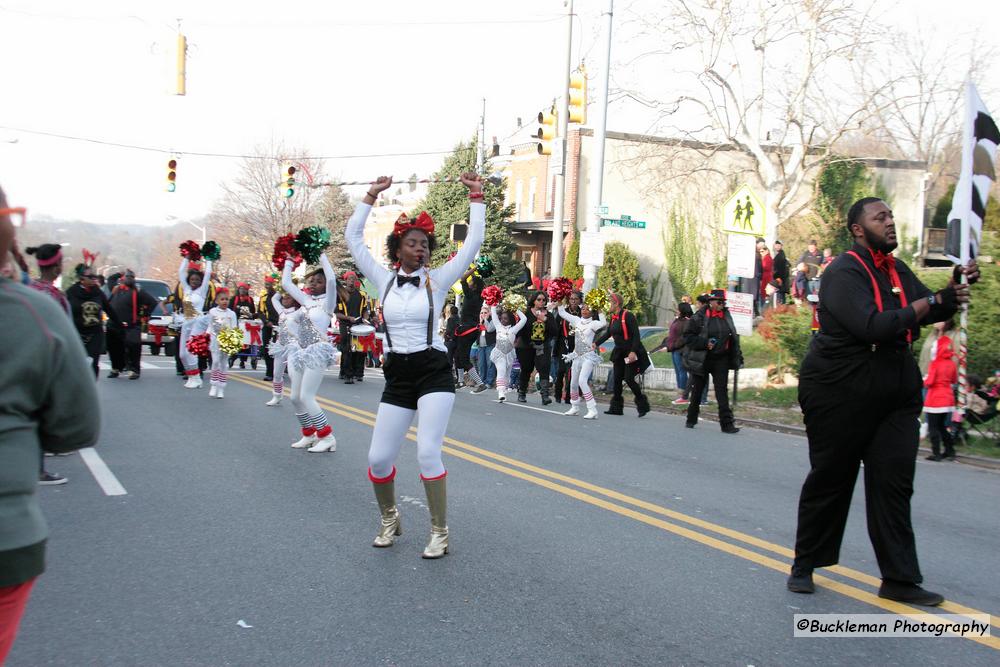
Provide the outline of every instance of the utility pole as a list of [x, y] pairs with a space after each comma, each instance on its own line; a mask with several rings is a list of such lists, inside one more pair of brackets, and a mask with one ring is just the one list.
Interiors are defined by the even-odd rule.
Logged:
[[563, 247], [566, 163], [567, 155], [567, 140], [569, 108], [569, 83], [572, 55], [572, 32], [574, 16], [574, 0], [567, 0], [567, 28], [566, 55], [563, 71], [562, 86], [563, 104], [558, 116], [557, 147], [559, 163], [555, 174], [554, 191], [555, 197], [553, 217], [550, 266], [550, 274], [554, 277], [561, 276], [563, 265]]
[[482, 111], [480, 124], [479, 141], [479, 147], [476, 172], [482, 175], [485, 169], [486, 155], [485, 132], [486, 97], [484, 97], [482, 101]]
[[[613, 0], [606, 0], [606, 5], [602, 13], [602, 23], [604, 60], [600, 77], [600, 97], [596, 107], [597, 115], [593, 130], [594, 152], [591, 163], [587, 218], [587, 232], [600, 232], [601, 224], [601, 215], [600, 208], [603, 198], [603, 181], [605, 154], [605, 142], [607, 119], [608, 94], [612, 38], [613, 8]], [[597, 265], [587, 264], [584, 268], [584, 291], [589, 290], [596, 286]]]
[[186, 37], [181, 31], [181, 19], [177, 19], [176, 58], [176, 71], [175, 96], [186, 96], [186, 66], [187, 44]]

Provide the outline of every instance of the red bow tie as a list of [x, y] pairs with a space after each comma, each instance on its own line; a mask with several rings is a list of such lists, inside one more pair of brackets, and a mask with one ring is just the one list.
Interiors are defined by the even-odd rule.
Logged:
[[617, 315], [612, 315], [612, 321], [616, 321], [620, 319], [620, 315], [616, 314]]
[[881, 251], [875, 251], [871, 253], [875, 267], [880, 270], [890, 275], [895, 272], [895, 257], [891, 254], [886, 254]]
[[709, 310], [707, 313], [707, 317], [712, 318], [724, 319], [724, 311], [717, 311]]

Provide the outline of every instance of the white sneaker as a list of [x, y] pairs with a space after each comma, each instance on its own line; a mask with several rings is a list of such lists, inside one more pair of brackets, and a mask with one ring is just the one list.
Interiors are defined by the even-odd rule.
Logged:
[[564, 415], [569, 416], [574, 416], [579, 414], [579, 408], [577, 405], [573, 405], [570, 409], [563, 413]]
[[332, 433], [327, 436], [316, 441], [314, 445], [306, 451], [314, 453], [332, 452], [336, 452], [336, 440]]
[[194, 389], [201, 388], [203, 383], [201, 378], [196, 375], [192, 375], [188, 377], [188, 378], [183, 388]]
[[299, 440], [291, 444], [291, 448], [301, 449], [309, 447], [315, 444], [318, 439], [315, 434], [307, 436], [304, 436]]
[[585, 419], [598, 419], [598, 412], [596, 407], [588, 407], [588, 412], [582, 417]]
[[498, 397], [498, 402], [502, 403], [506, 402], [506, 398], [505, 393], [504, 394], [500, 394]]
[[264, 405], [271, 406], [275, 406], [281, 403], [282, 398], [282, 394], [273, 394], [272, 398]]
[[219, 399], [223, 399], [224, 397], [224, 387], [219, 386], [217, 390], [215, 397]]
[[209, 397], [216, 397], [219, 391], [218, 387], [217, 386], [213, 384], [209, 392]]

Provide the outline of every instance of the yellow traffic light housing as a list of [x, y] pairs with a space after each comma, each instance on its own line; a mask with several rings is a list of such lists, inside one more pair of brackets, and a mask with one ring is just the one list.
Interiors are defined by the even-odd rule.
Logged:
[[552, 155], [553, 140], [556, 136], [557, 114], [555, 107], [554, 107], [547, 112], [539, 112], [537, 118], [539, 127], [536, 133], [536, 138], [540, 140], [537, 144], [537, 150], [540, 155]]
[[569, 98], [569, 107], [568, 122], [582, 124], [586, 122], [587, 89], [586, 76], [582, 67], [570, 75], [568, 92]]
[[281, 185], [282, 193], [285, 198], [290, 198], [294, 196], [295, 192], [295, 180], [294, 176], [297, 170], [295, 166], [291, 163], [284, 163], [282, 170], [282, 181]]
[[166, 192], [175, 192], [176, 188], [176, 176], [177, 160], [175, 157], [171, 157], [167, 164], [167, 173], [166, 178], [167, 182], [166, 187]]

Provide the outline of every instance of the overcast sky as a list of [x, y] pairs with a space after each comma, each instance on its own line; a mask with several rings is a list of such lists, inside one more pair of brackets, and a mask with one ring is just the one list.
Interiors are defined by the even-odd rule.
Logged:
[[[327, 157], [327, 174], [355, 181], [384, 173], [429, 175], [456, 142], [473, 135], [486, 97], [488, 135], [509, 135], [518, 116], [528, 122], [558, 91], [565, 36], [562, 0], [322, 2], [233, 1], [150, 3], [110, 0], [0, 0], [0, 125], [155, 149], [136, 150], [0, 129], [0, 180], [12, 205], [28, 206], [30, 215], [99, 222], [161, 224], [170, 218], [189, 219], [205, 215], [219, 196], [219, 183], [237, 174], [238, 158], [199, 156], [191, 153], [245, 154], [278, 142]], [[929, 26], [945, 41], [984, 23], [983, 1], [902, 1], [883, 17], [896, 27]], [[603, 0], [578, 0], [573, 61], [586, 59], [593, 75], [599, 60], [599, 13]], [[187, 97], [169, 96], [177, 17], [189, 41]], [[626, 18], [646, 0], [617, 0], [615, 60], [637, 47]], [[624, 103], [609, 110], [610, 130], [646, 131], [650, 121], [642, 110]], [[165, 193], [165, 165], [171, 150], [181, 153], [177, 193]], [[891, 34], [886, 36], [886, 58], [891, 57]], [[993, 74], [989, 85], [1000, 90], [1000, 78]], [[996, 31], [985, 39], [1000, 47]], [[345, 157], [385, 153], [376, 159]]]

